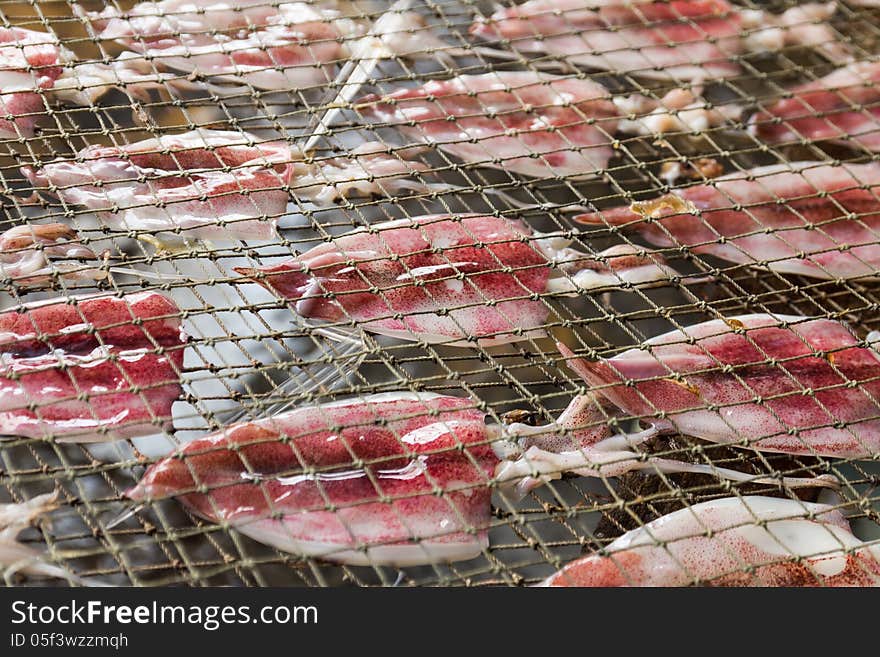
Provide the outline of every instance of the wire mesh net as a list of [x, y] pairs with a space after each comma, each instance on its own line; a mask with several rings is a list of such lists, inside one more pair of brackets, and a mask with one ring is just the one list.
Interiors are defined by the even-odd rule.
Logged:
[[[528, 411], [536, 425], [552, 422], [586, 384], [568, 368], [555, 339], [587, 359], [610, 357], [668, 331], [714, 319], [761, 312], [843, 320], [861, 337], [880, 328], [877, 284], [868, 278], [809, 278], [720, 259], [670, 239], [668, 247], [647, 247], [637, 234], [606, 223], [589, 229], [572, 222], [572, 210], [601, 211], [706, 182], [714, 169], [728, 173], [805, 161], [868, 163], [877, 158], [867, 143], [796, 136], [774, 147], [747, 130], [747, 117], [838, 68], [834, 48], [845, 46], [858, 62], [870, 61], [878, 34], [877, 10], [841, 1], [827, 17], [803, 17], [780, 30], [823, 25], [823, 41], [781, 42], [757, 54], [733, 44], [767, 32], [768, 24], [746, 24], [740, 16], [760, 10], [777, 17], [798, 4], [739, 2], [720, 18], [735, 29], [719, 41], [708, 26], [667, 2], [665, 16], [639, 15], [645, 29], [662, 30], [660, 45], [624, 62], [634, 47], [597, 40], [608, 28], [586, 28], [570, 3], [537, 6], [510, 35], [477, 29], [506, 7], [467, 1], [287, 3], [265, 2], [137, 5], [133, 3], [0, 2], [4, 26], [40, 32], [47, 43], [64, 45], [63, 62], [26, 63], [45, 82], [21, 109], [4, 90], [7, 119], [15, 134], [0, 142], [0, 165], [5, 195], [3, 228], [61, 223], [76, 230], [72, 240], [97, 255], [91, 264], [74, 257], [79, 270], [98, 269], [102, 276], [62, 276], [67, 259], [53, 259], [47, 281], [38, 287], [10, 274], [4, 282], [3, 309], [42, 299], [159, 292], [174, 300], [187, 340], [179, 373], [184, 391], [172, 407], [173, 423], [156, 420], [153, 434], [109, 442], [71, 443], [39, 437], [12, 436], [0, 444], [0, 486], [7, 500], [19, 502], [59, 489], [62, 507], [20, 539], [87, 580], [139, 585], [518, 585], [535, 583], [582, 554], [598, 551], [624, 532], [697, 501], [748, 493], [815, 500], [817, 491], [756, 482], [732, 483], [710, 474], [629, 473], [615, 478], [565, 476], [532, 491], [521, 502], [493, 494], [487, 546], [471, 560], [406, 567], [341, 565], [269, 547], [240, 533], [232, 523], [207, 521], [173, 498], [151, 502], [119, 520], [132, 503], [124, 496], [152, 463], [182, 445], [232, 424], [364, 395], [405, 390], [467, 398], [499, 426], [511, 411]], [[521, 219], [536, 232], [524, 241], [537, 250], [538, 235], [570, 239], [576, 249], [601, 263], [606, 248], [627, 243], [666, 261], [679, 275], [649, 286], [620, 282], [574, 295], [520, 285], [503, 300], [538, 303], [542, 331], [508, 344], [454, 346], [451, 336], [379, 335], [348, 309], [330, 322], [301, 317], [278, 295], [234, 269], [274, 266], [357, 228], [424, 215], [472, 215]], [[432, 113], [438, 91], [427, 88], [408, 112], [404, 96], [376, 114], [389, 95], [462, 76], [498, 76], [510, 71], [602, 84], [609, 98], [639, 95], [658, 106], [671, 90], [692, 89], [700, 109], [730, 109], [721, 125], [686, 126], [634, 135], [618, 130], [622, 116], [578, 115], [593, 131], [587, 142], [569, 123], [555, 124], [556, 144], [510, 155], [498, 142], [474, 135], [465, 121], [496, 118], [506, 130], [530, 130], [515, 110], [508, 118], [466, 85], [453, 100], [465, 108], [456, 121]], [[839, 502], [856, 534], [866, 542], [880, 538], [876, 459], [775, 455], [672, 434], [644, 444], [645, 453], [778, 479], [833, 474], [840, 478]], [[687, 50], [683, 61], [704, 69], [702, 76], [665, 64], [666, 51], [683, 50], [701, 34], [721, 49], [707, 58]], [[211, 143], [211, 131], [229, 131], [258, 154], [242, 158]], [[480, 289], [477, 301], [453, 314], [453, 324], [496, 302]], [[85, 166], [85, 179], [48, 174], [58, 160]], [[95, 162], [123, 168], [115, 182], [94, 183]], [[538, 113], [550, 110], [522, 97], [529, 90], [510, 83], [502, 90]], [[605, 414], [614, 431], [636, 431], [638, 418]], [[391, 289], [367, 289], [389, 307], [387, 318], [400, 320]], [[580, 175], [567, 169], [571, 152], [593, 165]], [[246, 227], [255, 221], [278, 229], [251, 240]], [[12, 69], [26, 47], [1, 43]], [[538, 264], [558, 278], [571, 277], [558, 262]], [[525, 280], [530, 266], [509, 272], [501, 261], [495, 270]], [[8, 573], [7, 583], [54, 583]], [[140, 160], [117, 150], [138, 143]], [[204, 215], [180, 205], [196, 197]], [[522, 302], [505, 319], [516, 328]], [[390, 21], [406, 10], [420, 20]], [[183, 144], [172, 138], [194, 131], [197, 137]], [[857, 108], [873, 120], [876, 105]], [[265, 145], [283, 149], [275, 161]], [[594, 164], [609, 147], [607, 165]]]

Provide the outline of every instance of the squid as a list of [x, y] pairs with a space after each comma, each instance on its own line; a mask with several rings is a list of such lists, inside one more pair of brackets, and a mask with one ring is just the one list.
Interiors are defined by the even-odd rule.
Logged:
[[383, 563], [402, 565], [461, 560], [476, 557], [488, 544], [492, 472], [498, 459], [487, 439], [483, 416], [469, 400], [421, 394], [395, 394], [300, 409], [281, 415], [235, 426], [187, 444], [176, 454], [153, 465], [127, 497], [142, 502], [174, 496], [200, 516], [229, 523], [242, 533], [281, 550], [356, 565]]
[[[333, 68], [362, 53], [354, 45], [370, 31], [361, 11], [348, 16], [331, 2], [267, 2], [263, 0], [162, 0], [158, 2], [142, 2], [125, 12], [111, 6], [97, 12], [74, 10], [97, 31], [99, 39], [116, 41], [131, 52], [155, 64], [158, 68], [190, 74], [190, 78], [209, 78], [211, 91], [223, 92], [222, 84], [234, 89], [244, 87], [279, 91], [318, 88], [331, 82]], [[426, 57], [434, 51], [455, 51], [427, 31], [423, 19], [411, 11], [394, 11], [375, 21], [374, 32], [378, 26], [377, 40], [371, 44], [371, 52], [378, 57]], [[172, 78], [169, 83], [175, 86], [179, 82]]]
[[[498, 485], [511, 500], [562, 473], [541, 472], [529, 467], [527, 449], [578, 450], [582, 456], [578, 475], [613, 476], [630, 470], [699, 472], [742, 481], [765, 482], [769, 480], [711, 466], [642, 457], [621, 448], [618, 437], [607, 438], [607, 427], [595, 423], [599, 408], [588, 399], [576, 398], [557, 423], [540, 427], [511, 424], [511, 430], [485, 423], [484, 414], [468, 399], [433, 394], [396, 392], [307, 407], [231, 427], [186, 444], [175, 453], [153, 464], [127, 496], [140, 505], [174, 497], [200, 517], [234, 526], [240, 533], [283, 551], [351, 565], [386, 565], [407, 566], [475, 559], [488, 545], [492, 492]], [[827, 481], [789, 481], [794, 484], [828, 486]], [[582, 460], [587, 452], [594, 458], [592, 470]]]
[[763, 11], [738, 8], [723, 0], [653, 1], [649, 0], [529, 0], [523, 4], [500, 8], [488, 18], [478, 17], [470, 29], [471, 34], [488, 41], [500, 41], [521, 52], [550, 55], [568, 63], [619, 73], [664, 80], [706, 80], [735, 77], [742, 72], [738, 59], [747, 52], [777, 51], [789, 45], [804, 45], [816, 48], [835, 63], [851, 59], [851, 54], [826, 22], [836, 11], [836, 2], [799, 4], [779, 16]]
[[111, 89], [118, 88], [141, 100], [148, 98], [146, 90], [161, 86], [168, 81], [168, 76], [152, 73], [145, 61], [136, 62], [128, 58], [121, 58], [110, 63], [78, 62], [74, 54], [62, 46], [55, 35], [16, 27], [0, 27], [0, 126], [0, 137], [23, 138], [33, 136], [50, 100], [57, 99], [79, 105], [90, 106]]
[[241, 239], [268, 240], [275, 238], [277, 219], [285, 214], [291, 192], [302, 200], [325, 206], [343, 197], [392, 194], [400, 190], [429, 192], [446, 189], [445, 185], [403, 179], [426, 169], [426, 165], [407, 161], [374, 143], [361, 144], [348, 158], [312, 159], [287, 142], [262, 142], [247, 133], [202, 129], [174, 135], [166, 135], [122, 146], [90, 146], [79, 152], [75, 160], [61, 159], [46, 163], [39, 168], [24, 166], [21, 170], [33, 186], [69, 205], [86, 207], [110, 228], [121, 231], [170, 232], [188, 239], [220, 240]]
[[783, 98], [772, 103], [765, 109], [754, 114], [749, 121], [750, 132], [762, 141], [777, 144], [810, 141], [830, 141], [849, 146], [856, 145], [873, 152], [880, 152], [880, 62], [857, 62], [839, 69], [815, 81], [795, 87]]
[[534, 232], [522, 222], [500, 217], [474, 215], [428, 215], [378, 224], [343, 235], [280, 264], [259, 268], [236, 268], [237, 272], [257, 282], [290, 303], [295, 312], [305, 318], [354, 324], [369, 332], [398, 338], [467, 347], [495, 345], [542, 337], [550, 308], [542, 294], [576, 295], [591, 290], [656, 283], [678, 277], [661, 257], [629, 246], [616, 246], [593, 257], [569, 248], [567, 240]]
[[254, 0], [227, 2], [220, 0], [164, 0], [160, 2], [141, 2], [124, 13], [112, 5], [99, 12], [79, 12], [96, 30], [100, 39], [117, 41], [140, 56], [153, 60], [161, 68], [230, 79], [264, 89], [277, 89], [310, 87], [331, 82], [326, 66], [345, 59], [345, 39], [359, 36], [364, 30], [357, 22], [342, 17], [338, 12], [302, 2], [276, 3]]
[[[108, 277], [108, 270], [76, 262], [73, 260], [99, 261], [99, 257], [90, 249], [76, 241], [77, 235], [73, 229], [63, 224], [54, 223], [50, 224], [16, 226], [0, 234], [0, 271], [16, 285], [32, 287], [41, 287], [53, 281], [56, 276], [72, 280], [100, 281]], [[61, 262], [50, 262], [50, 257], [64, 258]]]
[[61, 302], [53, 300], [25, 305], [0, 313], [0, 435], [54, 440], [58, 442], [101, 442], [157, 433], [171, 427], [171, 406], [182, 394], [180, 376], [186, 339], [181, 329], [180, 311], [170, 298], [157, 293], [145, 292], [118, 297], [104, 296], [75, 296]]
[[765, 314], [750, 314], [705, 322], [660, 335], [611, 358], [589, 361], [577, 358], [565, 345], [559, 346], [571, 369], [587, 382], [593, 391], [627, 414], [650, 423], [661, 433], [680, 433], [713, 442], [765, 452], [845, 458], [876, 458], [880, 448], [880, 356], [871, 343], [858, 339], [847, 326], [836, 320]]
[[677, 587], [693, 585], [716, 586], [822, 586], [835, 587], [858, 586], [880, 586], [880, 544], [866, 544], [855, 536], [841, 512], [831, 506], [763, 496], [727, 497], [699, 503], [661, 517], [621, 536], [606, 547], [604, 553], [575, 560], [541, 583], [545, 587]]
[[84, 583], [76, 576], [59, 566], [47, 562], [42, 554], [33, 548], [18, 541], [17, 536], [37, 519], [58, 507], [56, 492], [38, 496], [26, 502], [17, 504], [12, 503], [0, 504], [0, 571], [7, 584], [11, 576], [16, 573], [70, 580], [77, 583]]
[[877, 277], [880, 270], [880, 166], [873, 164], [830, 165], [820, 162], [796, 162], [791, 164], [767, 166], [722, 176], [709, 183], [685, 188], [658, 198], [577, 216], [574, 220], [589, 225], [609, 225], [635, 231], [652, 244], [664, 247], [687, 247], [694, 253], [712, 255], [734, 263], [763, 267], [777, 272], [825, 279]]
[[639, 95], [615, 98], [601, 85], [588, 79], [570, 78], [526, 71], [497, 71], [488, 74], [462, 75], [448, 80], [430, 81], [414, 88], [403, 88], [386, 95], [368, 95], [355, 102], [354, 107], [367, 118], [395, 128], [411, 139], [432, 145], [466, 162], [532, 177], [567, 176], [579, 178], [594, 176], [606, 168], [614, 152], [614, 135], [618, 130], [654, 135], [677, 131], [700, 131], [739, 115], [737, 107], [710, 108], [698, 100], [693, 90], [674, 90], [658, 101]]
[[38, 119], [46, 110], [42, 91], [52, 88], [55, 82], [63, 73], [63, 52], [60, 45], [50, 35], [20, 28], [1, 28], [0, 33], [0, 61], [3, 65], [3, 72], [0, 76], [0, 107], [4, 118], [0, 119], [0, 136], [32, 136]]

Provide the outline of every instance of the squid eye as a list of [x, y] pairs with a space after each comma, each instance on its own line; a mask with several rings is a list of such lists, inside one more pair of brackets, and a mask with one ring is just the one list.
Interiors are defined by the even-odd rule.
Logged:
[[533, 411], [521, 409], [517, 409], [506, 413], [501, 416], [502, 422], [506, 425], [517, 423], [532, 426], [538, 426], [541, 422], [537, 413]]

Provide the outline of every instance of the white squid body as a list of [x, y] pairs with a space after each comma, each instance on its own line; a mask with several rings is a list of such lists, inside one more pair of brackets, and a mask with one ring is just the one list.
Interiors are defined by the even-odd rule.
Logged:
[[219, 240], [242, 239], [273, 240], [277, 221], [286, 212], [291, 192], [300, 200], [325, 206], [341, 198], [374, 195], [392, 195], [398, 191], [425, 192], [447, 190], [450, 186], [407, 178], [428, 169], [423, 163], [412, 162], [371, 141], [353, 150], [349, 156], [310, 160], [298, 148], [284, 141], [266, 142], [244, 132], [200, 129], [113, 147], [90, 146], [80, 151], [76, 159], [53, 160], [39, 168], [23, 167], [22, 171], [34, 187], [71, 205], [91, 209], [104, 224], [118, 231], [177, 231], [183, 238]]
[[144, 1], [122, 15], [114, 6], [99, 12], [83, 13], [97, 28], [102, 39], [113, 39], [142, 56], [152, 59], [158, 67], [215, 76], [220, 81], [244, 82], [263, 89], [303, 88], [327, 83], [332, 79], [325, 65], [345, 57], [344, 38], [356, 36], [363, 30], [356, 22], [342, 19], [338, 12], [321, 9], [305, 3], [268, 3], [263, 0], [244, 0], [240, 2], [225, 2], [221, 0], [166, 0], [157, 3]]
[[721, 586], [880, 586], [880, 545], [864, 543], [854, 536], [841, 513], [828, 506], [792, 500], [747, 495], [708, 501], [671, 513], [623, 535], [608, 546], [606, 555], [593, 555], [573, 561], [540, 585], [553, 587], [686, 586], [696, 584]]
[[[37, 287], [50, 283], [55, 275], [72, 280], [101, 280], [107, 277], [107, 271], [96, 266], [84, 264], [76, 260], [98, 261], [98, 257], [92, 250], [78, 242], [76, 232], [65, 224], [53, 224], [29, 225], [16, 226], [0, 234], [0, 273], [22, 286]], [[53, 257], [65, 258], [63, 261], [54, 263], [49, 260]]]
[[288, 261], [256, 269], [235, 269], [288, 301], [301, 317], [332, 322], [355, 323], [364, 330], [397, 338], [466, 347], [497, 345], [544, 336], [550, 306], [539, 294], [577, 295], [593, 290], [658, 283], [678, 276], [659, 256], [625, 245], [610, 248], [593, 257], [568, 247], [566, 239], [534, 233], [525, 224], [503, 217], [472, 215], [428, 215], [371, 225], [370, 230], [357, 230], [334, 238]]
[[365, 117], [396, 129], [412, 141], [432, 145], [468, 163], [533, 177], [557, 176], [590, 177], [605, 169], [615, 152], [614, 136], [617, 131], [659, 136], [671, 132], [704, 130], [738, 115], [740, 108], [733, 106], [713, 108], [699, 98], [700, 87], [673, 90], [659, 100], [636, 94], [626, 97], [615, 97], [601, 84], [585, 78], [552, 75], [531, 71], [495, 71], [491, 73], [428, 81], [416, 87], [401, 87], [386, 95], [366, 95], [354, 105]]
[[[92, 24], [102, 39], [112, 39], [164, 70], [174, 70], [210, 77], [210, 81], [237, 86], [246, 85], [265, 90], [296, 90], [320, 87], [333, 80], [333, 67], [359, 54], [355, 45], [367, 34], [369, 25], [360, 7], [349, 13], [340, 2], [269, 2], [265, 0], [163, 0], [159, 2], [141, 2], [123, 14], [113, 6], [98, 12], [77, 12]], [[382, 23], [373, 23], [373, 32], [379, 27], [379, 39], [371, 43], [370, 55], [379, 57], [400, 56], [429, 56], [428, 50], [449, 48], [443, 42], [429, 33], [421, 17], [411, 12], [401, 11], [381, 15]], [[221, 88], [210, 85], [217, 92]]]
[[747, 10], [722, 0], [651, 1], [644, 0], [530, 0], [522, 4], [500, 8], [488, 18], [479, 17], [471, 27], [471, 34], [490, 41], [505, 40], [505, 45], [521, 52], [547, 54], [573, 64], [656, 79], [697, 80], [738, 76], [742, 70], [737, 59], [746, 52], [774, 52], [791, 45], [804, 45], [817, 49], [833, 62], [846, 61], [852, 54], [838, 39], [834, 29], [826, 23], [836, 11], [836, 3], [802, 3], [779, 15], [759, 10]]
[[[880, 188], [880, 168], [875, 163], [834, 165], [821, 162], [803, 161], [759, 167], [719, 177], [709, 183], [684, 187], [666, 195], [575, 217], [577, 222], [595, 226], [614, 226], [637, 232], [654, 245], [666, 247], [688, 247], [692, 254], [708, 254], [731, 262], [766, 268], [773, 271], [825, 279], [877, 277], [880, 266], [878, 195]], [[847, 132], [869, 136], [880, 151], [878, 125], [870, 113], [842, 108], [833, 112], [835, 123], [849, 122]], [[810, 132], [812, 138], [840, 136], [840, 130], [824, 119], [808, 117], [812, 127], [833, 128], [822, 135]], [[766, 128], [772, 125], [769, 116], [759, 120], [759, 138], [776, 143], [787, 138], [768, 136]], [[856, 99], [839, 100], [841, 105], [874, 106], [880, 97]], [[880, 84], [880, 65], [873, 64], [875, 82]], [[822, 94], [833, 97], [835, 92], [824, 90]], [[777, 108], [776, 115], [781, 116], [785, 108]], [[805, 114], [803, 104], [797, 112]], [[780, 128], [789, 133], [785, 123]], [[777, 105], [798, 101], [781, 101]], [[806, 98], [795, 93], [795, 99]]]
[[660, 335], [613, 357], [592, 362], [575, 358], [563, 344], [559, 346], [570, 367], [612, 404], [633, 417], [643, 418], [665, 432], [678, 432], [715, 443], [730, 444], [759, 451], [844, 458], [873, 458], [880, 448], [880, 423], [877, 419], [880, 394], [880, 356], [839, 321], [783, 315], [751, 314], [705, 322]]
[[[47, 103], [56, 99], [84, 106], [90, 106], [111, 89], [119, 88], [138, 100], [148, 99], [147, 89], [161, 87], [175, 77], [155, 72], [151, 64], [142, 58], [123, 56], [108, 63], [78, 61], [75, 54], [63, 46], [55, 35], [17, 27], [0, 27], [0, 116], [0, 137], [28, 137], [35, 134], [36, 127], [46, 109]], [[183, 86], [190, 84], [184, 80]]]

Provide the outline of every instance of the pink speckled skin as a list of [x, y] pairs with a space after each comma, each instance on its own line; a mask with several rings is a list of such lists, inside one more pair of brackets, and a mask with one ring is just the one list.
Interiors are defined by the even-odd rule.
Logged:
[[650, 221], [625, 206], [577, 216], [576, 220], [584, 224], [622, 226], [638, 233], [654, 245], [666, 247], [688, 246], [694, 253], [707, 253], [735, 263], [759, 264], [780, 272], [830, 279], [841, 277], [877, 277], [880, 266], [880, 167], [875, 164], [850, 164], [835, 166], [814, 162], [797, 162], [790, 165], [774, 165], [731, 174], [715, 180], [709, 185], [698, 185], [675, 191], [674, 195], [693, 205], [699, 215], [684, 213], [681, 209], [659, 208]]
[[857, 62], [837, 70], [818, 80], [793, 88], [788, 97], [776, 101], [750, 119], [751, 130], [763, 141], [773, 143], [830, 140], [861, 147], [876, 152], [880, 150], [880, 62]]
[[726, 498], [702, 503], [669, 514], [625, 534], [606, 547], [607, 555], [593, 555], [573, 561], [543, 582], [542, 586], [559, 587], [686, 586], [695, 584], [713, 586], [880, 586], [880, 548], [864, 544], [854, 536], [842, 515], [829, 507], [792, 500], [754, 496]]
[[343, 34], [333, 20], [339, 15], [308, 3], [280, 3], [261, 0], [241, 0], [237, 2], [218, 0], [165, 0], [158, 2], [142, 2], [123, 12], [110, 5], [100, 12], [81, 12], [103, 39], [114, 39], [141, 55], [149, 57], [158, 68], [198, 72], [207, 76], [225, 76], [242, 80], [258, 88], [286, 90], [318, 85], [329, 81], [326, 65], [343, 60], [347, 55]]
[[293, 172], [290, 147], [284, 143], [249, 143], [253, 138], [243, 133], [202, 129], [138, 142], [120, 147], [90, 146], [79, 152], [76, 160], [59, 160], [47, 163], [40, 168], [22, 167], [22, 171], [35, 187], [47, 188], [66, 203], [83, 206], [97, 213], [104, 223], [122, 230], [167, 231], [179, 229], [182, 237], [208, 239], [250, 238], [267, 240], [275, 234], [275, 221], [286, 209], [289, 196], [285, 188]]
[[0, 314], [0, 430], [5, 435], [42, 438], [53, 437], [60, 441], [93, 442], [154, 433], [170, 425], [172, 403], [182, 394], [179, 374], [182, 364], [185, 339], [180, 327], [179, 308], [168, 298], [158, 293], [139, 293], [120, 297], [72, 297], [71, 302], [40, 303]]
[[611, 142], [617, 127], [619, 113], [605, 87], [586, 79], [570, 79], [531, 72], [498, 71], [489, 74], [460, 76], [450, 80], [430, 81], [419, 87], [401, 89], [386, 96], [369, 96], [358, 100], [358, 109], [368, 118], [390, 124], [412, 139], [433, 144], [466, 162], [535, 177], [562, 176], [590, 176], [605, 168], [612, 154]]
[[294, 410], [279, 416], [242, 424], [187, 444], [178, 453], [154, 464], [128, 496], [136, 500], [175, 496], [201, 516], [214, 520], [227, 520], [245, 534], [290, 552], [302, 552], [349, 563], [388, 562], [400, 563], [431, 562], [425, 556], [433, 548], [457, 559], [475, 557], [487, 543], [491, 490], [487, 485], [498, 462], [489, 440], [483, 416], [468, 400], [450, 397], [395, 393]]
[[434, 342], [467, 344], [468, 336], [484, 345], [507, 342], [530, 335], [545, 323], [550, 309], [544, 300], [528, 298], [534, 293], [544, 293], [552, 270], [547, 258], [524, 224], [504, 218], [480, 216], [457, 217], [433, 215], [375, 225], [334, 239], [282, 264], [258, 269], [236, 269], [286, 299], [302, 317], [341, 322], [352, 320], [367, 330], [384, 334], [418, 337]]
[[509, 39], [512, 47], [523, 52], [546, 53], [563, 57], [570, 62], [621, 73], [626, 72], [653, 78], [690, 79], [706, 79], [736, 76], [741, 69], [730, 57], [742, 52], [741, 37], [742, 24], [736, 9], [723, 0], [640, 2], [621, 1], [587, 2], [583, 0], [531, 0], [515, 6], [499, 8], [488, 20], [480, 19], [471, 26], [471, 34], [491, 41]]
[[[645, 349], [631, 349], [613, 358], [591, 362], [573, 358], [568, 364], [607, 399], [630, 414], [682, 433], [720, 443], [733, 443], [763, 451], [843, 457], [874, 457], [880, 450], [880, 357], [873, 349], [859, 346], [860, 341], [841, 323], [831, 320], [758, 314], [715, 320], [666, 334], [645, 342]], [[573, 355], [563, 346], [565, 355]]]
[[[61, 48], [51, 35], [17, 27], [7, 28], [0, 28], [0, 97], [0, 136], [9, 137], [32, 136], [38, 119], [45, 112], [46, 104], [40, 91], [51, 89], [55, 82], [63, 73]], [[4, 91], [11, 84], [14, 92]]]

